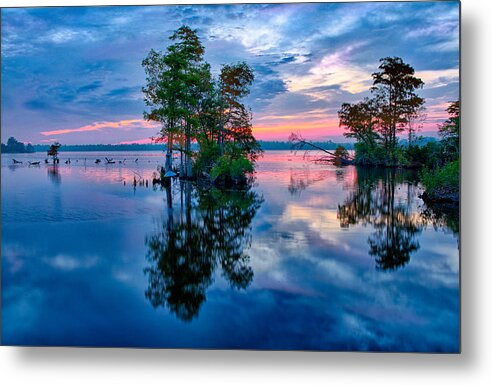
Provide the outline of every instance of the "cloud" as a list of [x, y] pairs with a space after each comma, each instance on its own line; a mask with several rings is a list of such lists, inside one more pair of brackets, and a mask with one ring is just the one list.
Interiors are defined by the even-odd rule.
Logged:
[[[458, 66], [458, 5], [454, 3], [423, 3], [327, 3], [216, 5], [193, 6], [75, 7], [6, 9], [2, 13], [2, 137], [6, 138], [17, 133], [32, 141], [45, 140], [45, 136], [80, 133], [66, 138], [81, 143], [101, 142], [114, 143], [137, 140], [145, 136], [137, 131], [145, 125], [119, 125], [115, 122], [140, 120], [145, 107], [140, 89], [146, 83], [141, 61], [152, 47], [162, 51], [168, 44], [168, 37], [181, 23], [188, 23], [197, 30], [206, 48], [206, 58], [216, 75], [222, 64], [245, 60], [254, 67], [256, 79], [246, 103], [251, 106], [256, 125], [278, 132], [278, 119], [257, 119], [267, 116], [294, 116], [297, 124], [336, 120], [336, 111], [342, 102], [353, 102], [363, 97], [372, 83], [371, 75], [377, 68], [379, 57], [400, 56], [425, 76], [426, 86], [422, 92], [427, 98], [427, 105], [439, 104], [438, 99], [453, 100], [457, 98]], [[316, 118], [309, 113], [318, 110]]]
[[81, 94], [79, 93], [84, 93], [94, 91], [102, 87], [102, 82], [99, 80], [89, 84], [79, 87], [76, 91], [76, 93]]
[[415, 75], [423, 80], [425, 84], [424, 87], [427, 88], [436, 88], [445, 86], [451, 83], [459, 82], [459, 68], [455, 68], [451, 69], [437, 70], [432, 70], [416, 71]]
[[430, 25], [420, 28], [413, 29], [406, 34], [406, 38], [413, 38], [434, 37], [434, 38], [442, 36], [448, 36], [451, 34], [455, 34], [458, 30], [458, 26], [455, 20], [454, 21], [450, 21], [443, 23], [436, 24]]
[[24, 103], [24, 107], [31, 110], [46, 110], [49, 106], [50, 105], [46, 102], [41, 100], [33, 99], [31, 100], [29, 100]]
[[152, 138], [144, 138], [140, 139], [125, 141], [121, 141], [117, 144], [127, 145], [134, 144], [151, 144], [154, 142]]
[[90, 31], [83, 30], [79, 30], [67, 28], [62, 28], [50, 31], [45, 35], [40, 38], [40, 40], [57, 44], [67, 43], [74, 40], [86, 42], [95, 40], [96, 38], [94, 33]]
[[41, 135], [46, 136], [61, 135], [79, 132], [99, 131], [105, 129], [111, 128], [112, 129], [120, 129], [118, 128], [129, 129], [138, 127], [149, 128], [153, 128], [157, 127], [157, 125], [141, 119], [133, 119], [129, 120], [123, 120], [115, 122], [111, 122], [107, 121], [103, 122], [95, 122], [88, 125], [70, 129], [62, 129], [50, 131], [44, 131], [40, 132]]
[[54, 268], [67, 271], [70, 271], [82, 268], [86, 269], [95, 266], [97, 263], [98, 257], [91, 257], [77, 258], [72, 256], [66, 255], [57, 255], [54, 257], [44, 259], [46, 263]]
[[307, 93], [307, 91], [314, 90], [320, 87], [332, 86], [336, 86], [343, 90], [353, 94], [364, 92], [370, 87], [372, 81], [370, 69], [352, 62], [350, 56], [353, 51], [359, 49], [364, 46], [365, 42], [361, 42], [347, 47], [334, 53], [329, 54], [323, 57], [320, 61], [310, 68], [307, 74], [289, 76], [286, 82], [289, 91]]

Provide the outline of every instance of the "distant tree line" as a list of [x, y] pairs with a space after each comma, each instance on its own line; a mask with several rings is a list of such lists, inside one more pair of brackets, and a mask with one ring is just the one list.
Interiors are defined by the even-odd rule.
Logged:
[[[162, 151], [163, 149], [162, 144], [91, 144], [69, 145], [64, 144], [60, 149], [59, 152], [91, 152], [98, 151], [102, 152], [107, 151], [124, 151], [128, 152], [135, 151]], [[266, 141], [258, 140], [258, 143], [263, 150], [291, 150], [291, 143], [287, 141]], [[330, 141], [319, 141], [314, 143], [325, 148], [334, 150], [341, 145], [350, 150], [354, 149], [354, 143], [349, 142], [341, 143]], [[36, 144], [32, 146], [35, 152], [47, 152], [51, 145]], [[200, 146], [196, 143], [192, 143], [190, 147], [192, 151], [198, 151]], [[435, 141], [435, 138], [424, 138], [423, 141]]]
[[[259, 142], [263, 150], [290, 150], [292, 147], [292, 143], [289, 141], [260, 141]], [[350, 142], [341, 143], [337, 143], [330, 140], [328, 141], [317, 141], [311, 142], [315, 145], [324, 148], [328, 150], [335, 150], [337, 147], [342, 146], [348, 150], [354, 150], [354, 144]]]
[[[59, 150], [59, 152], [93, 152], [97, 151], [101, 152], [112, 151], [157, 151], [162, 150], [162, 146], [157, 144], [90, 144], [69, 145], [65, 144]], [[48, 151], [51, 145], [33, 145], [34, 149], [38, 152], [44, 152]]]
[[36, 151], [35, 150], [34, 146], [30, 143], [29, 142], [26, 146], [24, 143], [17, 141], [14, 137], [10, 137], [7, 142], [7, 144], [1, 144], [1, 152], [4, 153], [33, 153]]

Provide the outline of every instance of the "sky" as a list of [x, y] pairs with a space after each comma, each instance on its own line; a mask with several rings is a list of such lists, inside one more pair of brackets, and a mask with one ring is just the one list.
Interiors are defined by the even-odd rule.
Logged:
[[377, 71], [380, 58], [397, 55], [413, 67], [425, 84], [420, 93], [426, 100], [426, 119], [420, 135], [436, 136], [438, 124], [445, 120], [448, 103], [459, 98], [459, 3], [452, 1], [433, 2], [389, 2], [214, 5], [15, 8], [1, 9], [1, 138], [4, 143], [11, 135], [21, 141], [40, 144], [58, 141], [64, 144], [89, 144], [148, 143], [159, 130], [159, 126], [142, 118], [146, 108], [141, 90], [145, 83], [145, 74], [141, 63], [151, 48], [165, 52], [171, 33], [184, 24], [196, 30], [205, 48], [205, 60], [211, 64], [213, 73], [218, 74], [223, 64], [245, 61], [253, 67], [256, 78], [246, 102], [253, 111], [253, 132], [258, 139], [286, 141], [291, 132], [298, 132], [308, 139], [343, 141], [343, 128], [339, 128], [337, 112], [343, 102], [358, 102], [370, 94], [371, 74]]

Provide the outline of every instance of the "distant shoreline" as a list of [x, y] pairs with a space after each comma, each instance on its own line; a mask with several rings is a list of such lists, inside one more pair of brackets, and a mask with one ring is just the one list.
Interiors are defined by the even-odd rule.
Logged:
[[[165, 144], [124, 144], [116, 145], [97, 144], [93, 145], [62, 145], [59, 150], [59, 152], [83, 152], [128, 151], [165, 151]], [[263, 150], [291, 150], [291, 142], [261, 141], [259, 141]], [[340, 145], [341, 145], [348, 149], [353, 149], [353, 143], [335, 143], [331, 141], [325, 142], [314, 142], [317, 144], [328, 150], [334, 150]], [[43, 145], [37, 144], [33, 146], [35, 153], [48, 151], [50, 145]], [[191, 145], [193, 150], [197, 150], [199, 147]]]
[[[119, 144], [115, 145], [107, 144], [89, 144], [87, 145], [62, 145], [59, 150], [59, 152], [105, 152], [112, 151], [116, 152], [133, 151], [165, 151], [165, 144]], [[263, 150], [291, 150], [291, 143], [283, 141], [259, 141]], [[354, 143], [349, 142], [315, 141], [314, 144], [327, 150], [334, 150], [340, 145], [344, 147], [348, 150], [354, 150]], [[35, 153], [47, 152], [50, 145], [45, 145], [37, 144], [32, 146]], [[437, 141], [434, 137], [423, 137], [418, 141], [420, 146], [430, 141]], [[15, 154], [16, 152], [2, 151], [2, 154]], [[407, 142], [404, 138], [400, 142], [401, 145], [405, 146]], [[192, 145], [192, 150], [197, 150], [197, 145]], [[18, 152], [21, 153], [27, 153], [25, 152]]]

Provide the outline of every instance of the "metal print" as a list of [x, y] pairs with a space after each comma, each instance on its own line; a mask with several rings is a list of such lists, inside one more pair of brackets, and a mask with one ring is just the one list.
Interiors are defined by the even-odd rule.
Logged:
[[1, 9], [1, 167], [2, 345], [420, 352], [460, 352], [459, 235], [460, 140], [459, 61], [460, 3], [455, 1], [387, 2], [7, 8]]

